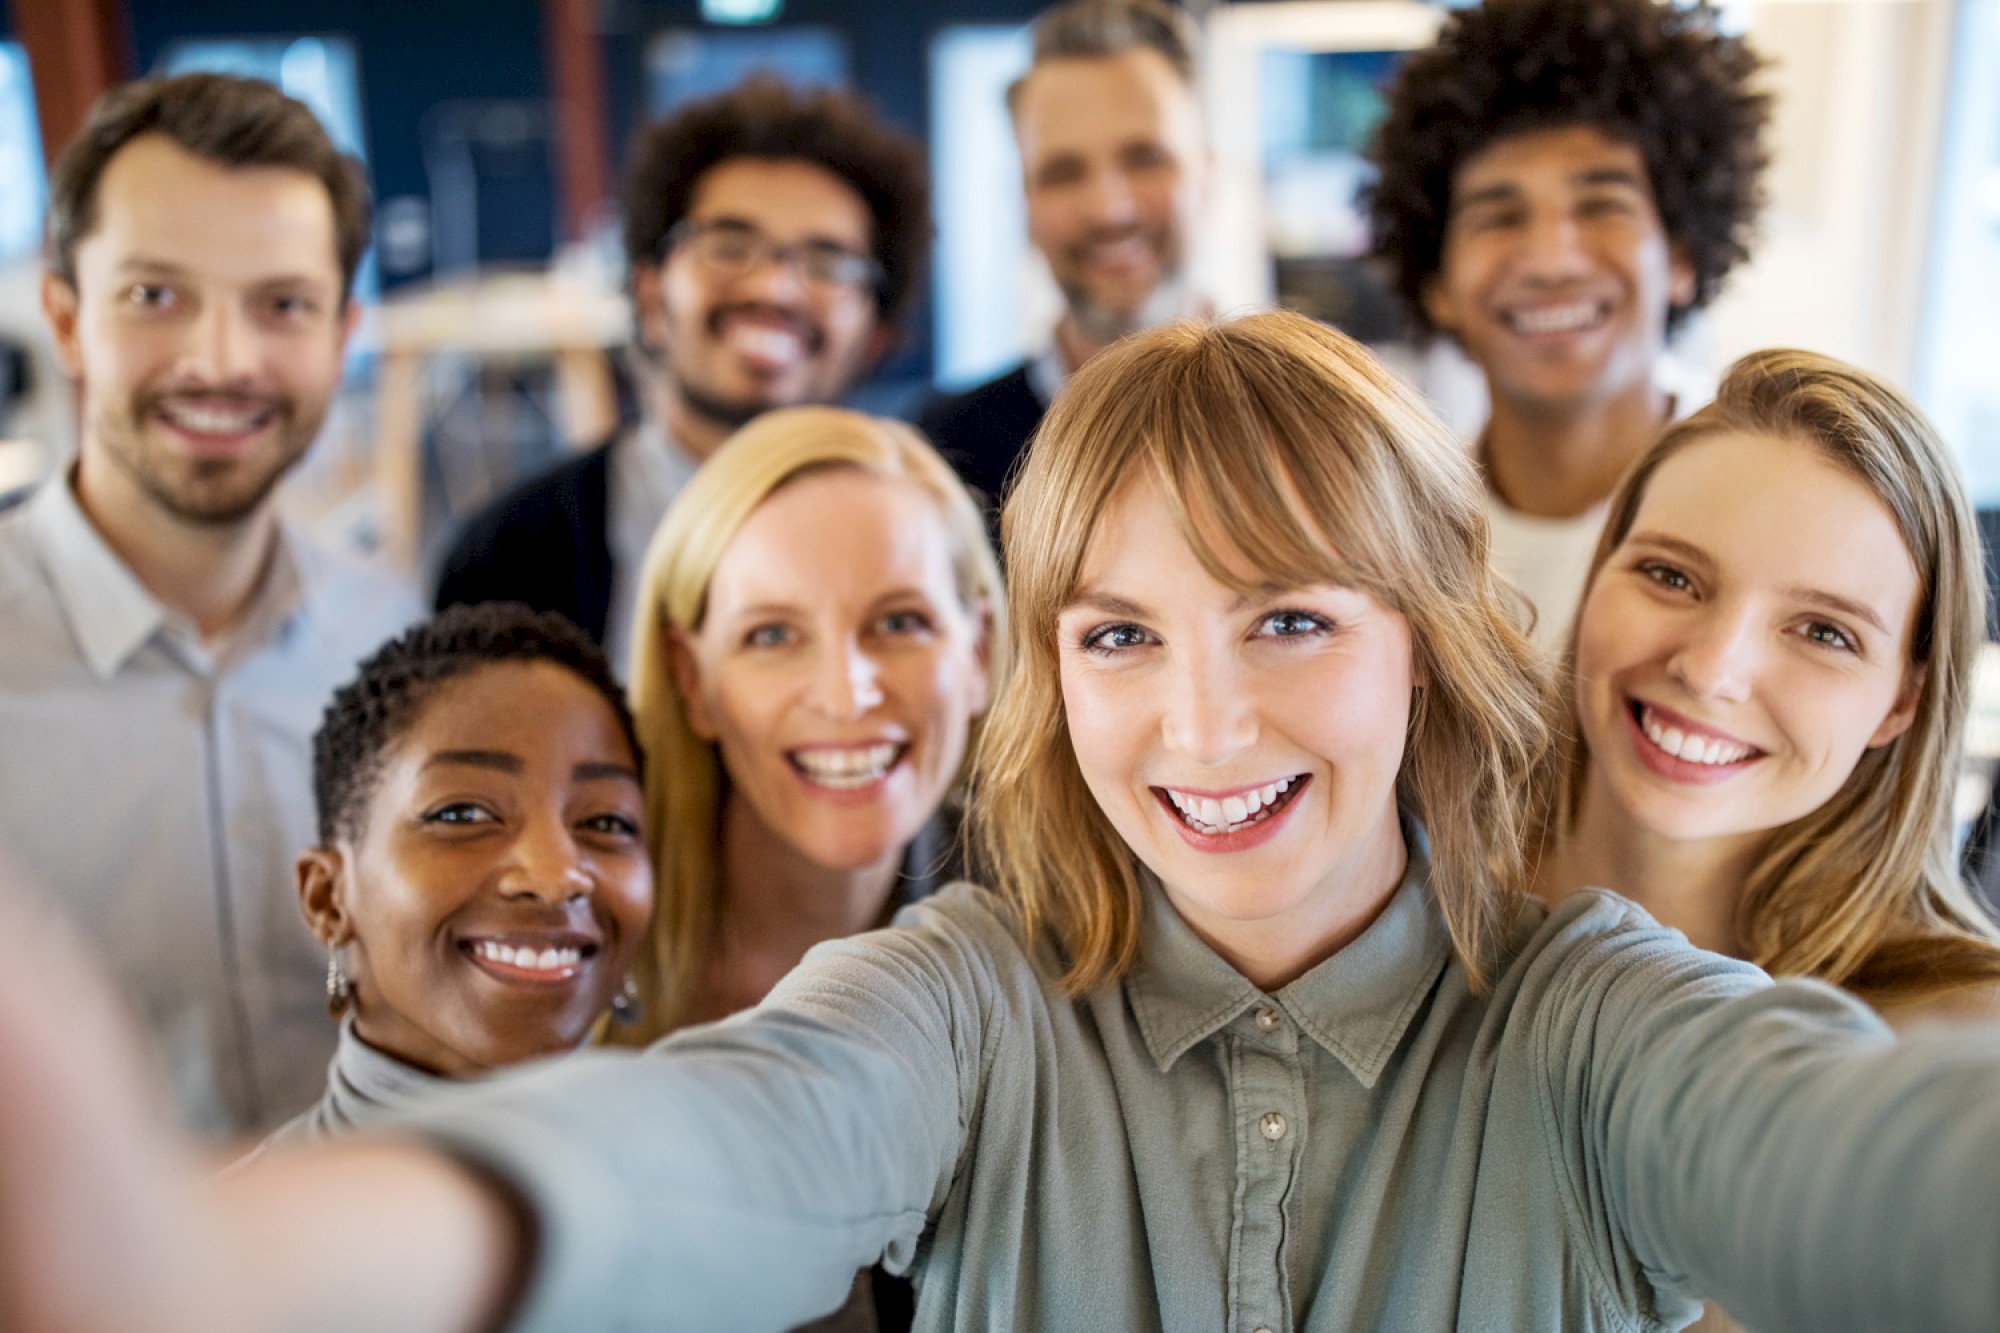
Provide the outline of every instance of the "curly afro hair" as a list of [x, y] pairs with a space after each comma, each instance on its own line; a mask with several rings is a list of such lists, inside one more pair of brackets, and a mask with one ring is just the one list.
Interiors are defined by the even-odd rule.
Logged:
[[357, 838], [389, 751], [411, 728], [425, 706], [445, 683], [490, 664], [546, 662], [568, 669], [597, 691], [612, 711], [637, 763], [643, 766], [643, 754], [624, 692], [599, 647], [563, 616], [512, 602], [453, 606], [387, 643], [361, 665], [357, 678], [336, 690], [313, 740], [313, 779], [320, 844], [331, 847], [339, 837]]
[[1381, 174], [1369, 198], [1374, 251], [1394, 269], [1398, 290], [1422, 330], [1432, 332], [1422, 306], [1423, 290], [1441, 266], [1454, 176], [1464, 162], [1501, 138], [1533, 130], [1587, 125], [1641, 150], [1665, 233], [1694, 269], [1693, 300], [1669, 310], [1669, 330], [1713, 298], [1730, 268], [1747, 257], [1763, 195], [1761, 179], [1768, 157], [1761, 135], [1770, 114], [1770, 97], [1749, 85], [1764, 61], [1742, 41], [1716, 31], [1716, 12], [1706, 4], [1686, 9], [1649, 0], [1488, 0], [1448, 18], [1435, 46], [1409, 56], [1392, 83], [1370, 155]]
[[634, 145], [623, 192], [624, 246], [630, 267], [660, 263], [668, 233], [686, 216], [702, 174], [725, 161], [740, 158], [806, 161], [841, 179], [863, 199], [873, 220], [875, 256], [885, 274], [874, 292], [879, 318], [891, 325], [899, 319], [925, 267], [932, 235], [927, 163], [920, 144], [879, 117], [869, 104], [851, 92], [833, 89], [799, 90], [770, 74], [754, 74], [735, 89], [692, 103], [642, 129]]

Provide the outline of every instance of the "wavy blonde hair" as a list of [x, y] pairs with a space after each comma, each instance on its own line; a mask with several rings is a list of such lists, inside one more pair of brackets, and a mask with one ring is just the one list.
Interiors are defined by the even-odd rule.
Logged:
[[[1815, 811], [1771, 833], [1736, 902], [1736, 927], [1747, 957], [1775, 975], [1812, 976], [1848, 987], [1878, 1001], [1909, 1002], [1969, 984], [2000, 980], [2000, 934], [1967, 888], [1957, 868], [1950, 815], [1984, 614], [1983, 559], [1973, 512], [1947, 447], [1920, 411], [1888, 382], [1827, 356], [1774, 348], [1745, 356], [1730, 367], [1713, 403], [1666, 430], [1639, 459], [1614, 493], [1584, 589], [1585, 600], [1603, 567], [1630, 530], [1652, 477], [1667, 460], [1693, 443], [1721, 434], [1767, 434], [1806, 445], [1869, 487], [1891, 515], [1919, 576], [1919, 593], [1908, 663], [1922, 674], [1914, 721], [1902, 735], [1865, 753], [1838, 791]], [[1590, 755], [1574, 719], [1576, 627], [1572, 627], [1556, 697], [1566, 739], [1556, 755], [1549, 832], [1558, 839], [1572, 834]]]
[[[1528, 781], [1547, 746], [1539, 658], [1519, 629], [1523, 607], [1490, 570], [1480, 482], [1461, 443], [1350, 339], [1295, 314], [1271, 313], [1220, 323], [1183, 322], [1131, 337], [1096, 357], [1072, 379], [1038, 431], [1004, 515], [1004, 543], [1019, 637], [1015, 678], [992, 712], [975, 763], [973, 819], [979, 847], [1027, 931], [1050, 931], [1067, 955], [1066, 988], [1078, 994], [1122, 978], [1137, 957], [1141, 903], [1137, 861], [1088, 794], [1069, 739], [1057, 664], [1056, 617], [1074, 595], [1093, 534], [1123, 484], [1143, 475], [1161, 486], [1183, 535], [1213, 578], [1242, 593], [1328, 581], [1363, 590], [1408, 618], [1420, 674], [1396, 796], [1429, 832], [1433, 884], [1458, 956], [1477, 988], [1487, 984], [1494, 946], [1523, 897]], [[1236, 555], [1264, 574], [1255, 590], [1230, 568]]]
[[719, 927], [724, 885], [719, 855], [727, 777], [716, 748], [693, 731], [668, 657], [671, 633], [699, 631], [712, 577], [725, 552], [752, 512], [777, 490], [803, 476], [841, 468], [914, 483], [934, 500], [950, 537], [956, 590], [964, 606], [985, 611], [988, 667], [995, 689], [1005, 680], [1008, 656], [1003, 589], [981, 510], [937, 452], [909, 425], [833, 407], [796, 407], [766, 412], [735, 433], [702, 465], [672, 505], [651, 541], [640, 578], [639, 613], [629, 676], [638, 734], [648, 756], [645, 798], [656, 873], [657, 903], [649, 940], [633, 969], [643, 1002], [640, 1022], [611, 1031], [618, 1044], [641, 1045], [687, 1023], [700, 1008], [706, 963]]

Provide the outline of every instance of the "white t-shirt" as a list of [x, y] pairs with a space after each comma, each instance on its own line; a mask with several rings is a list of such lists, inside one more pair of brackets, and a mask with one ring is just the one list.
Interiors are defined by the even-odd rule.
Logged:
[[1514, 511], [1489, 489], [1486, 504], [1492, 539], [1492, 564], [1516, 584], [1536, 610], [1532, 640], [1553, 654], [1561, 651], [1578, 608], [1588, 567], [1608, 510], [1603, 503], [1575, 517], [1543, 518]]

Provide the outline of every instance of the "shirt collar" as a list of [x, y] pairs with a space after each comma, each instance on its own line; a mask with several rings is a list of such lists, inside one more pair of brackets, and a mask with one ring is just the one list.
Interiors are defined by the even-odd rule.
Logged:
[[[71, 470], [65, 470], [46, 482], [28, 503], [29, 519], [58, 600], [92, 671], [102, 679], [112, 678], [140, 648], [165, 631], [181, 641], [191, 656], [205, 660], [193, 628], [158, 602], [107, 543], [82, 510], [74, 493]], [[260, 641], [281, 631], [297, 610], [312, 615], [312, 580], [301, 567], [312, 558], [306, 547], [281, 522], [273, 555], [247, 615], [232, 640], [237, 643]]]
[[1163, 1074], [1185, 1052], [1253, 1007], [1274, 1003], [1309, 1037], [1344, 1064], [1364, 1086], [1372, 1087], [1452, 955], [1450, 937], [1430, 890], [1427, 842], [1419, 829], [1407, 824], [1408, 864], [1403, 880], [1381, 913], [1352, 943], [1273, 995], [1266, 995], [1201, 941], [1168, 902], [1158, 883], [1147, 874], [1139, 959], [1125, 986], [1146, 1047]]

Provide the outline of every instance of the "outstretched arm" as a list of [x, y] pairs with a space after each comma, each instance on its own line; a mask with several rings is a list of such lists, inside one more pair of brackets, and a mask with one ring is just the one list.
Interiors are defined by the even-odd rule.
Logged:
[[275, 1330], [475, 1330], [490, 1324], [508, 1297], [528, 1233], [501, 1190], [427, 1147], [383, 1143], [274, 1157], [218, 1181], [190, 1146], [171, 1135], [150, 1067], [108, 984], [60, 924], [34, 907], [0, 871], [0, 937], [9, 941], [9, 962], [0, 969], [0, 1327], [15, 1333], [271, 1333]]

